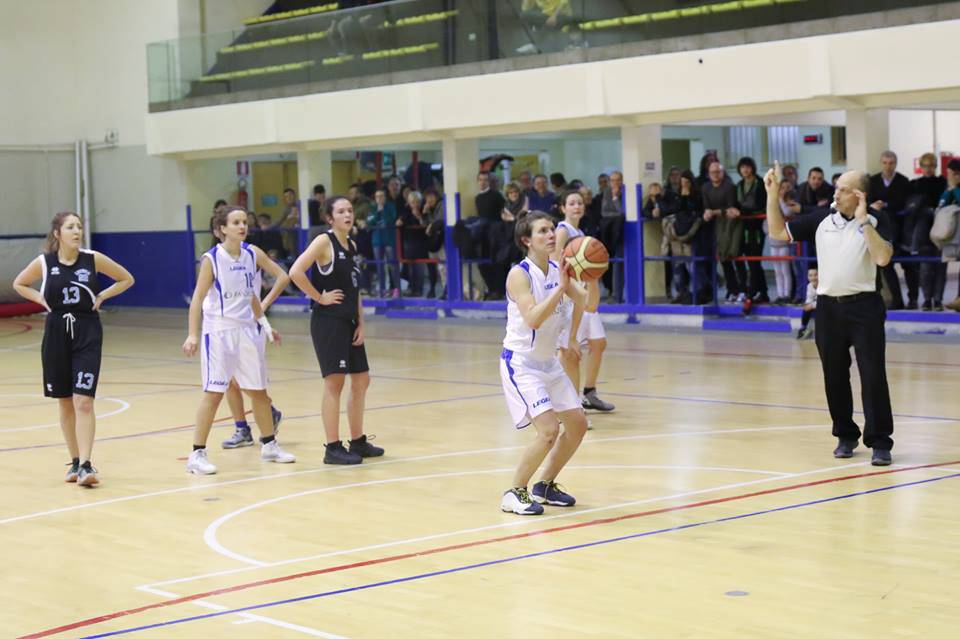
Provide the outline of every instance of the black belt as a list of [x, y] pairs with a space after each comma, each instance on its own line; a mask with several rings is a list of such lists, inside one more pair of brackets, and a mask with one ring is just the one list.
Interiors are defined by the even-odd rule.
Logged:
[[874, 297], [879, 294], [874, 291], [871, 292], [862, 292], [854, 294], [841, 296], [818, 295], [816, 299], [824, 299], [840, 303], [847, 303]]

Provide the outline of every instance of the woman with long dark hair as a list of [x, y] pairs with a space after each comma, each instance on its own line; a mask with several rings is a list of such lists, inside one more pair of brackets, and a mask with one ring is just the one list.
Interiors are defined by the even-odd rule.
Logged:
[[[52, 220], [43, 254], [34, 259], [14, 280], [14, 288], [23, 297], [48, 309], [41, 351], [43, 373], [44, 395], [58, 399], [61, 428], [72, 460], [65, 481], [88, 487], [99, 483], [98, 474], [91, 461], [95, 432], [94, 400], [100, 374], [103, 334], [98, 311], [104, 301], [120, 294], [134, 284], [134, 278], [124, 267], [102, 253], [82, 248], [83, 224], [79, 216], [71, 212], [56, 213]], [[101, 291], [98, 276], [100, 272], [114, 280], [113, 284]], [[41, 283], [39, 291], [30, 287], [39, 279]]]

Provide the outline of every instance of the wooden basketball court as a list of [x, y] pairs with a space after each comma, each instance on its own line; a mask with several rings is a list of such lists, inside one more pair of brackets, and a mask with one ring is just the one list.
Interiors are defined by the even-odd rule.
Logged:
[[523, 518], [499, 512], [500, 497], [531, 434], [510, 427], [497, 370], [502, 322], [369, 320], [367, 344], [374, 379], [368, 397], [368, 430], [387, 455], [356, 467], [324, 467], [320, 413], [321, 378], [309, 339], [307, 315], [279, 316], [273, 323], [285, 335], [282, 347], [270, 348], [271, 394], [284, 415], [279, 438], [299, 461], [285, 466], [260, 463], [258, 447], [222, 451], [219, 444], [233, 429], [224, 402], [209, 445], [218, 474], [203, 478], [184, 473], [199, 390], [199, 364], [180, 353], [187, 321], [182, 311], [121, 311], [105, 313], [105, 354], [98, 398], [98, 440], [93, 453], [103, 484], [88, 490], [61, 481], [68, 457], [60, 437], [56, 402], [40, 397], [41, 319], [0, 321], [0, 452], [5, 470], [0, 502], [0, 626], [3, 637], [349, 637], [737, 637], [956, 637], [960, 622], [957, 594], [960, 463], [957, 346], [919, 339], [888, 344], [888, 369], [896, 421], [894, 467], [873, 468], [863, 447], [851, 460], [835, 460], [815, 345], [783, 336], [656, 331], [611, 326], [600, 394], [618, 406], [613, 414], [591, 415], [594, 428], [560, 480], [580, 501], [575, 509], [548, 508], [543, 517]]

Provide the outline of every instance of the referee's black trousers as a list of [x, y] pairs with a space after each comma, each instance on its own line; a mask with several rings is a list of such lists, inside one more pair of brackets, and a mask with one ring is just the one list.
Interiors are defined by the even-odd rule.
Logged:
[[885, 307], [882, 297], [875, 293], [866, 293], [844, 301], [821, 295], [817, 300], [817, 317], [816, 342], [823, 369], [826, 395], [833, 426], [833, 435], [843, 440], [858, 440], [862, 434], [853, 419], [853, 403], [850, 375], [851, 362], [849, 348], [853, 346], [860, 374], [864, 419], [863, 442], [867, 447], [888, 450], [892, 448], [893, 420], [888, 385], [885, 370]]

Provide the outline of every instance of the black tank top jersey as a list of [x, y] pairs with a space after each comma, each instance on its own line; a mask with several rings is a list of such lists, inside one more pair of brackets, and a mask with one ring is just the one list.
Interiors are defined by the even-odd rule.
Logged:
[[333, 231], [328, 231], [327, 234], [331, 242], [333, 257], [332, 263], [322, 267], [316, 263], [311, 273], [311, 283], [320, 293], [340, 289], [344, 294], [341, 304], [326, 305], [312, 304], [313, 311], [319, 314], [353, 319], [357, 318], [358, 309], [360, 269], [358, 263], [358, 257], [352, 243], [348, 241], [348, 247], [342, 246]]
[[43, 253], [43, 276], [41, 292], [51, 310], [58, 313], [81, 313], [92, 314], [96, 296], [101, 291], [96, 273], [94, 252], [81, 249], [74, 264], [66, 265], [60, 262], [56, 252]]

